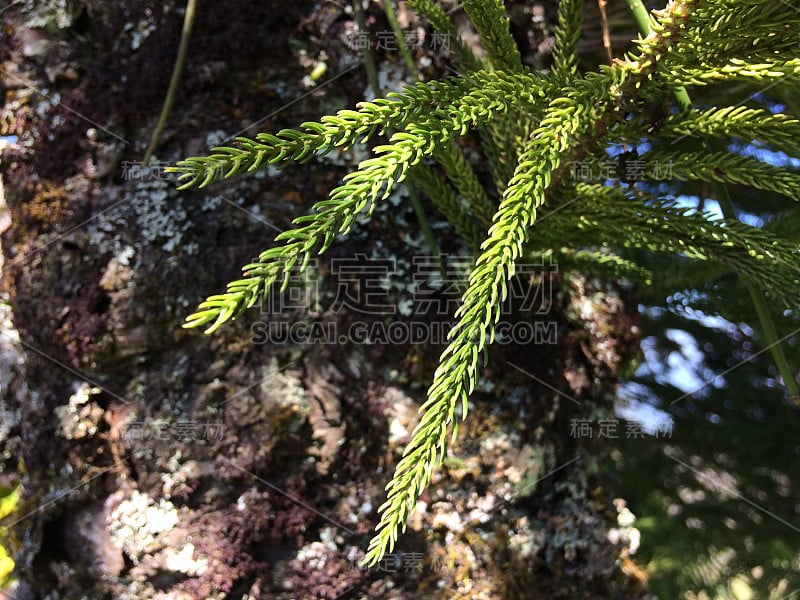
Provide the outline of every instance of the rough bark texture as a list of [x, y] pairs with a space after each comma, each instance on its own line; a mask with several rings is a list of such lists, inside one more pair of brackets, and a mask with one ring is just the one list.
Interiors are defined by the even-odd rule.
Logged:
[[[135, 172], [163, 101], [180, 33], [183, 9], [168, 2], [36, 2], [16, 3], [2, 11], [5, 33], [0, 42], [5, 98], [3, 133], [20, 137], [1, 157], [6, 204], [2, 225], [3, 288], [11, 319], [4, 312], [2, 388], [2, 483], [24, 485], [24, 500], [8, 540], [17, 562], [15, 598], [634, 598], [644, 594], [628, 569], [625, 546], [607, 541], [617, 521], [612, 492], [603, 486], [603, 445], [570, 434], [571, 419], [613, 417], [614, 389], [620, 370], [636, 349], [634, 305], [624, 289], [589, 278], [555, 274], [543, 315], [522, 306], [508, 306], [511, 322], [557, 322], [557, 344], [501, 345], [491, 350], [483, 384], [444, 467], [438, 470], [393, 554], [376, 569], [359, 568], [389, 478], [407, 440], [443, 345], [409, 343], [259, 344], [257, 310], [209, 338], [179, 327], [200, 299], [220, 289], [283, 228], [329, 191], [355, 162], [354, 152], [258, 177], [242, 177], [204, 190], [178, 193], [173, 180]], [[300, 81], [325, 51], [328, 74], [339, 74], [359, 62], [352, 19], [333, 3], [277, 2], [201, 3], [181, 91], [157, 157], [166, 163], [194, 155], [251, 126], [247, 133], [293, 126], [358, 102], [367, 86], [360, 67], [286, 108], [305, 91]], [[405, 196], [396, 193], [371, 221], [333, 247], [314, 269], [313, 299], [279, 315], [287, 321], [310, 319], [343, 332], [354, 323], [420, 322], [421, 316], [375, 314], [331, 305], [341, 287], [331, 262], [361, 255], [388, 263], [393, 277], [384, 299], [399, 306], [409, 298], [415, 258], [426, 253]], [[449, 228], [436, 225], [444, 251], [463, 254]], [[524, 48], [529, 59], [551, 34], [543, 25]], [[519, 5], [513, 14], [553, 16], [552, 6]], [[400, 73], [394, 55], [377, 50], [384, 74]], [[418, 48], [433, 57], [426, 74], [432, 77], [447, 59]], [[374, 7], [370, 12], [373, 32], [388, 31]], [[447, 317], [428, 313], [426, 323], [448, 323]]]

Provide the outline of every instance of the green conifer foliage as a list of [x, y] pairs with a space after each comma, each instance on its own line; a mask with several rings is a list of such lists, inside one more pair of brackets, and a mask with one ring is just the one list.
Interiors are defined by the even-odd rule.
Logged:
[[[491, 342], [516, 261], [549, 254], [567, 266], [647, 281], [652, 276], [641, 266], [596, 247], [601, 246], [637, 248], [723, 264], [793, 309], [800, 307], [800, 246], [768, 231], [690, 211], [620, 183], [592, 184], [573, 181], [569, 167], [579, 161], [601, 161], [612, 144], [649, 142], [651, 150], [640, 155], [645, 174], [657, 173], [656, 165], [670, 164], [670, 179], [725, 182], [776, 192], [796, 201], [800, 196], [800, 173], [732, 153], [685, 151], [679, 141], [707, 138], [757, 140], [769, 148], [800, 158], [800, 122], [787, 115], [737, 105], [672, 111], [656, 126], [641, 107], [647, 100], [666, 97], [683, 86], [707, 86], [738, 81], [762, 86], [781, 77], [785, 85], [800, 83], [800, 61], [797, 57], [800, 14], [787, 3], [750, 0], [674, 0], [650, 15], [650, 33], [637, 41], [636, 51], [595, 72], [580, 73], [577, 58], [583, 6], [580, 0], [561, 0], [552, 71], [545, 73], [532, 72], [522, 65], [501, 0], [464, 0], [463, 5], [480, 35], [488, 60], [480, 61], [462, 41], [454, 44], [454, 56], [463, 72], [446, 80], [412, 84], [403, 91], [288, 130], [237, 139], [236, 145], [214, 148], [209, 156], [185, 159], [171, 169], [181, 177], [182, 187], [210, 185], [213, 181], [272, 165], [306, 161], [336, 148], [345, 149], [385, 131], [395, 132], [306, 215], [295, 219], [293, 228], [275, 237], [279, 244], [263, 252], [223, 294], [211, 296], [186, 321], [185, 327], [207, 326], [208, 334], [254, 305], [280, 281], [286, 285], [291, 270], [327, 250], [337, 234], [345, 234], [411, 174], [476, 256], [448, 347], [443, 351], [418, 424], [391, 481], [366, 561], [373, 564], [391, 550], [412, 509], [457, 432], [456, 408], [467, 418], [469, 396], [478, 380], [480, 356]], [[452, 140], [473, 130], [479, 135], [496, 186], [484, 190]], [[433, 0], [411, 0], [407, 2], [444, 35], [455, 35], [455, 29]], [[441, 164], [446, 180], [430, 167], [432, 159]]]

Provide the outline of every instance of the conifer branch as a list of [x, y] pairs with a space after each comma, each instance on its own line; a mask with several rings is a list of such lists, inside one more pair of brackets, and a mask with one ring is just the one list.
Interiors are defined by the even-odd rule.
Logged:
[[761, 2], [743, 3], [735, 2], [702, 2], [694, 12], [691, 26], [686, 35], [686, 53], [703, 62], [725, 59], [734, 56], [750, 59], [776, 52], [795, 54], [797, 49], [797, 37], [794, 33], [800, 25], [800, 15], [796, 7], [786, 2]]
[[577, 72], [578, 66], [578, 49], [580, 40], [583, 18], [583, 0], [560, 0], [558, 8], [558, 21], [555, 33], [555, 45], [553, 51], [554, 64], [553, 68], [556, 74], [562, 77], [574, 76]]
[[609, 231], [616, 229], [622, 232], [617, 242], [620, 246], [670, 254], [678, 253], [693, 259], [718, 262], [739, 273], [789, 306], [796, 305], [800, 292], [800, 245], [788, 243], [763, 230], [734, 221], [717, 218], [712, 214], [698, 214], [695, 210], [679, 207], [670, 202], [656, 201], [644, 206], [628, 197], [621, 189], [597, 184], [579, 184], [576, 188], [576, 196], [581, 199], [548, 217], [548, 229], [542, 232], [542, 237], [552, 242], [565, 237], [574, 237], [589, 245], [607, 242]]
[[[780, 113], [774, 114], [767, 110], [740, 106], [732, 106], [687, 112], [667, 117], [664, 121], [654, 137], [667, 141], [692, 137], [709, 136], [724, 139], [737, 138], [744, 141], [758, 141], [768, 145], [774, 150], [781, 151], [794, 156], [800, 156], [800, 120]], [[634, 132], [635, 137], [644, 137], [649, 124], [645, 123]]]
[[577, 249], [566, 247], [556, 249], [552, 248], [545, 250], [533, 250], [526, 254], [526, 262], [533, 264], [547, 264], [558, 265], [559, 272], [577, 272], [584, 273], [589, 272], [608, 277], [619, 278], [624, 278], [650, 285], [652, 281], [652, 273], [646, 268], [612, 253], [606, 249], [601, 250], [591, 249]]
[[408, 0], [406, 3], [408, 7], [417, 13], [434, 28], [436, 32], [453, 45], [453, 51], [456, 62], [468, 70], [475, 71], [483, 69], [484, 65], [467, 44], [462, 40], [453, 24], [447, 16], [443, 9], [431, 0]]
[[529, 229], [535, 222], [537, 210], [545, 202], [545, 192], [573, 143], [596, 123], [596, 109], [585, 104], [595, 86], [599, 87], [599, 82], [580, 80], [575, 88], [567, 89], [550, 104], [539, 126], [534, 132], [521, 156], [515, 173], [506, 189], [481, 253], [470, 274], [467, 288], [455, 316], [459, 321], [450, 333], [451, 341], [442, 354], [426, 401], [420, 409], [422, 416], [387, 488], [387, 500], [380, 508], [381, 518], [364, 560], [365, 564], [374, 564], [388, 551], [392, 550], [400, 528], [404, 532], [409, 511], [421, 492], [428, 484], [433, 468], [440, 464], [446, 451], [448, 433], [451, 428], [453, 438], [457, 435], [456, 406], [461, 405], [461, 420], [467, 417], [468, 399], [477, 381], [479, 356], [494, 339], [494, 326], [500, 317], [500, 305], [507, 295], [507, 281], [514, 273], [516, 260], [522, 255]]
[[800, 200], [800, 174], [785, 168], [776, 167], [750, 157], [724, 152], [711, 153], [700, 152], [675, 153], [664, 151], [650, 152], [643, 156], [644, 175], [652, 179], [652, 174], [667, 166], [674, 178], [685, 181], [690, 180], [715, 181], [739, 184], [763, 190], [773, 191], [784, 195], [794, 200]]
[[[620, 167], [630, 172], [630, 179], [643, 181], [690, 180], [733, 183], [782, 194], [794, 200], [800, 200], [800, 173], [783, 167], [777, 167], [749, 157], [727, 152], [673, 152], [666, 150], [649, 152], [628, 161], [621, 161]], [[603, 173], [603, 164], [608, 162], [607, 159], [600, 160], [595, 158], [582, 161], [592, 172]], [[620, 178], [625, 179], [622, 169], [618, 169]]]
[[436, 208], [448, 221], [452, 225], [456, 232], [466, 243], [471, 252], [477, 252], [484, 237], [481, 229], [476, 225], [474, 217], [465, 209], [453, 187], [441, 178], [431, 167], [423, 163], [416, 166], [413, 171], [414, 181], [420, 185], [425, 193], [431, 200]]
[[444, 145], [434, 154], [434, 158], [439, 162], [457, 191], [468, 200], [471, 213], [477, 218], [482, 225], [488, 226], [491, 222], [494, 211], [492, 204], [488, 197], [484, 188], [475, 174], [474, 170], [455, 143]]
[[463, 0], [462, 4], [464, 9], [470, 17], [480, 35], [490, 63], [494, 68], [499, 70], [522, 71], [522, 63], [520, 54], [509, 28], [510, 21], [506, 16], [502, 0]]
[[[298, 227], [279, 234], [275, 239], [284, 243], [261, 254], [258, 261], [243, 267], [245, 278], [230, 283], [224, 294], [212, 296], [198, 306], [198, 311], [188, 317], [183, 327], [192, 328], [214, 322], [205, 332], [211, 333], [255, 304], [282, 275], [287, 286], [290, 272], [299, 262], [301, 271], [305, 268], [314, 252], [321, 254], [327, 250], [336, 235], [348, 233], [357, 215], [366, 209], [370, 216], [376, 201], [386, 198], [396, 184], [404, 180], [409, 169], [450, 141], [453, 132], [463, 134], [471, 127], [483, 124], [507, 111], [510, 102], [497, 91], [504, 88], [516, 88], [515, 83], [531, 77], [521, 75], [505, 78], [499, 73], [487, 73], [491, 83], [484, 89], [474, 89], [457, 100], [455, 106], [431, 111], [432, 117], [420, 117], [392, 136], [387, 144], [374, 148], [374, 157], [361, 162], [359, 169], [345, 177], [345, 183], [332, 191], [328, 200], [316, 203], [311, 214], [296, 218], [293, 223]], [[520, 90], [533, 104], [543, 92], [535, 87]]]
[[[179, 189], [195, 186], [204, 187], [215, 181], [231, 177], [243, 171], [251, 172], [270, 165], [278, 165], [291, 161], [304, 162], [316, 155], [323, 155], [335, 148], [347, 149], [377, 133], [381, 134], [390, 129], [400, 129], [420, 118], [452, 120], [453, 110], [468, 114], [477, 109], [486, 116], [480, 118], [480, 122], [486, 122], [509, 110], [512, 97], [523, 105], [534, 105], [540, 102], [550, 87], [541, 77], [531, 73], [511, 74], [485, 71], [470, 74], [468, 78], [449, 78], [445, 80], [408, 86], [402, 94], [388, 93], [387, 98], [358, 104], [358, 110], [341, 110], [334, 116], [323, 117], [320, 121], [303, 123], [302, 130], [284, 129], [275, 134], [259, 133], [255, 139], [237, 138], [238, 147], [215, 147], [209, 156], [189, 158], [166, 170], [178, 174], [182, 184]], [[457, 131], [464, 133], [469, 119]]]
[[[381, 517], [364, 562], [373, 565], [388, 551], [392, 550], [399, 530], [405, 531], [408, 514], [419, 495], [429, 482], [432, 471], [443, 459], [451, 426], [455, 437], [457, 430], [455, 415], [456, 406], [461, 403], [461, 419], [465, 418], [468, 411], [467, 399], [477, 380], [478, 357], [493, 337], [493, 327], [499, 317], [499, 304], [506, 296], [506, 281], [514, 273], [514, 261], [521, 255], [528, 228], [535, 220], [536, 208], [542, 204], [552, 171], [557, 169], [569, 132], [558, 128], [544, 128], [535, 133], [506, 191], [480, 255], [469, 277], [468, 287], [463, 296], [463, 304], [455, 314], [459, 321], [451, 333], [451, 342], [441, 356], [427, 400], [420, 409], [423, 414], [387, 488], [387, 501], [380, 507]], [[548, 114], [565, 114], [568, 110], [559, 102]], [[544, 149], [547, 159], [538, 161]]]
[[[468, 71], [474, 71], [484, 68], [484, 64], [461, 39], [455, 27], [441, 8], [430, 0], [409, 0], [408, 7], [415, 11], [432, 25], [437, 33], [454, 45], [453, 53], [457, 65]], [[492, 174], [497, 189], [501, 193], [513, 170], [512, 158], [507, 149], [502, 152], [498, 146], [506, 137], [503, 133], [507, 128], [510, 119], [504, 118], [497, 121], [493, 121], [478, 131]]]
[[680, 64], [672, 66], [669, 71], [664, 73], [665, 78], [673, 84], [702, 86], [714, 83], [745, 81], [760, 83], [770, 82], [780, 78], [792, 78], [797, 79], [800, 74], [800, 58], [777, 61], [765, 61], [758, 63], [754, 63], [738, 58], [731, 58], [726, 63], [719, 65], [695, 65]]

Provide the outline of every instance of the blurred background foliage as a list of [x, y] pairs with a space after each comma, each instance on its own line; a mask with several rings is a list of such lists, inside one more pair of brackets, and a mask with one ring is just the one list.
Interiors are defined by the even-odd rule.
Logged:
[[[643, 535], [636, 561], [646, 566], [652, 592], [660, 598], [711, 599], [800, 598], [800, 494], [798, 476], [800, 462], [799, 409], [786, 394], [762, 337], [747, 288], [736, 274], [714, 265], [660, 255], [638, 256], [647, 261], [654, 274], [653, 286], [639, 286], [642, 335], [642, 359], [634, 375], [619, 388], [618, 415], [648, 423], [668, 424], [658, 437], [615, 439], [615, 489], [637, 516], [636, 526]], [[796, 204], [781, 196], [736, 186], [729, 187], [739, 220], [800, 242], [800, 212]], [[779, 82], [763, 89], [743, 86], [692, 90], [695, 107], [741, 104], [800, 117], [795, 87]], [[768, 305], [796, 379], [800, 362], [800, 314], [774, 302]], [[678, 183], [660, 186], [659, 193], [689, 207], [716, 212], [720, 211], [707, 186]], [[748, 140], [737, 140], [726, 149], [772, 164], [797, 168], [800, 160], [754, 145]], [[700, 151], [700, 143], [687, 137], [680, 144]]]

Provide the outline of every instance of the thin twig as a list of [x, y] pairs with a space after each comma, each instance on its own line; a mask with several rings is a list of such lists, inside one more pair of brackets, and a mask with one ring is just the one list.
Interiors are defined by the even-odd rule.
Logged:
[[598, 0], [598, 5], [601, 17], [602, 35], [603, 45], [606, 50], [609, 63], [610, 65], [613, 61], [613, 54], [611, 42], [606, 8], [607, 0]]
[[185, 63], [195, 15], [196, 0], [187, 0], [183, 26], [178, 52], [174, 64], [168, 90], [162, 108], [156, 128], [153, 133], [148, 147], [142, 161], [143, 165], [147, 165], [159, 142], [175, 99]]

